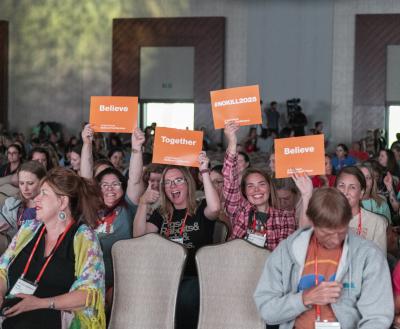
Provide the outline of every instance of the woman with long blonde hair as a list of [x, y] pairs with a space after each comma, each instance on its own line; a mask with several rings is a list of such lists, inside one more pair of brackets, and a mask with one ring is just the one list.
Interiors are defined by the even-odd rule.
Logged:
[[[189, 250], [188, 259], [178, 296], [177, 307], [177, 329], [187, 329], [196, 328], [199, 304], [199, 289], [195, 263], [195, 253], [201, 247], [211, 243], [215, 220], [217, 219], [220, 211], [220, 203], [218, 194], [213, 185], [208, 167], [209, 161], [204, 151], [199, 154], [200, 170], [203, 180], [205, 199], [196, 205], [196, 188], [194, 180], [187, 167], [177, 166], [168, 166], [164, 169], [161, 179], [160, 191], [153, 190], [151, 183], [140, 199], [133, 225], [133, 236], [138, 237], [148, 233], [159, 233], [170, 240], [181, 244]], [[160, 207], [153, 212], [148, 221], [146, 221], [146, 215], [151, 204], [157, 201], [160, 198]]]

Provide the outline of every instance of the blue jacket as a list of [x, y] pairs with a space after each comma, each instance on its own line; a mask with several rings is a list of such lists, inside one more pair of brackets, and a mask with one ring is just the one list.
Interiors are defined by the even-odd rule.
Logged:
[[339, 160], [339, 158], [335, 156], [336, 157], [332, 158], [331, 162], [334, 173], [336, 174], [344, 167], [348, 166], [352, 166], [356, 164], [357, 162], [357, 160], [351, 156], [349, 155], [348, 155], [343, 159]]

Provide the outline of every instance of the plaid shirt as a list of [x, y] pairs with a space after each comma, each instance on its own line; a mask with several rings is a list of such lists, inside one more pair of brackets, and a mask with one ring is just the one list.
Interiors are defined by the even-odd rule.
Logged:
[[[229, 239], [242, 238], [246, 237], [249, 226], [249, 219], [251, 211], [258, 211], [242, 194], [240, 188], [239, 176], [237, 166], [237, 154], [231, 154], [227, 151], [225, 155], [223, 170], [224, 182], [224, 186], [223, 190], [225, 199], [225, 209], [232, 224], [232, 233]], [[280, 241], [285, 239], [296, 230], [295, 216], [293, 211], [280, 210], [269, 207], [269, 218], [266, 227], [267, 231], [265, 247], [269, 250], [274, 250], [278, 245]]]

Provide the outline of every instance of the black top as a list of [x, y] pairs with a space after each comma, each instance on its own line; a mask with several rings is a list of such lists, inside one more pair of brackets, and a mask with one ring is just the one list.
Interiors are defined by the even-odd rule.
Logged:
[[[38, 287], [34, 295], [41, 298], [52, 297], [63, 294], [68, 293], [73, 283], [76, 279], [75, 274], [75, 259], [73, 243], [74, 237], [79, 225], [75, 223], [70, 229], [62, 242], [55, 252], [46, 269], [38, 285]], [[61, 329], [61, 312], [57, 310], [45, 309], [41, 309], [32, 311], [25, 312], [13, 317], [7, 318], [3, 323], [2, 329]], [[8, 271], [9, 285], [9, 292], [21, 275], [36, 242], [42, 228], [41, 226], [34, 237], [17, 256]], [[33, 257], [25, 279], [33, 282], [37, 277], [42, 267], [46, 260], [44, 256], [46, 231], [40, 241], [37, 249]]]
[[11, 175], [17, 172], [20, 166], [20, 165], [13, 171], [11, 171], [10, 164], [11, 163], [7, 163], [1, 166], [0, 167], [0, 177], [4, 177], [10, 175]]
[[[195, 253], [201, 247], [212, 243], [213, 234], [215, 221], [208, 219], [204, 214], [204, 210], [206, 206], [205, 200], [202, 200], [193, 217], [188, 215], [183, 233], [183, 244], [189, 250], [187, 264], [184, 275], [189, 276], [196, 276]], [[186, 209], [174, 209], [171, 223], [169, 226], [169, 239], [178, 238], [180, 237], [180, 232], [186, 212]], [[168, 218], [163, 218], [157, 209], [149, 218], [148, 222], [152, 223], [157, 226], [161, 235], [166, 236], [168, 229]]]

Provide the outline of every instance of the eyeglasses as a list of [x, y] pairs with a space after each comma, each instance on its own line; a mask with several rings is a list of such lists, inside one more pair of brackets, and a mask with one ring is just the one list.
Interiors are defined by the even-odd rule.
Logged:
[[110, 184], [108, 183], [101, 183], [100, 186], [102, 190], [108, 190], [110, 188], [114, 190], [117, 190], [121, 188], [122, 184], [121, 182], [114, 182]]
[[173, 185], [171, 184], [174, 183], [174, 185], [178, 186], [182, 185], [186, 182], [185, 178], [181, 177], [179, 177], [173, 180], [165, 180], [163, 183], [163, 185], [168, 187]]
[[14, 152], [7, 152], [7, 155], [16, 155], [20, 153], [16, 151]]

